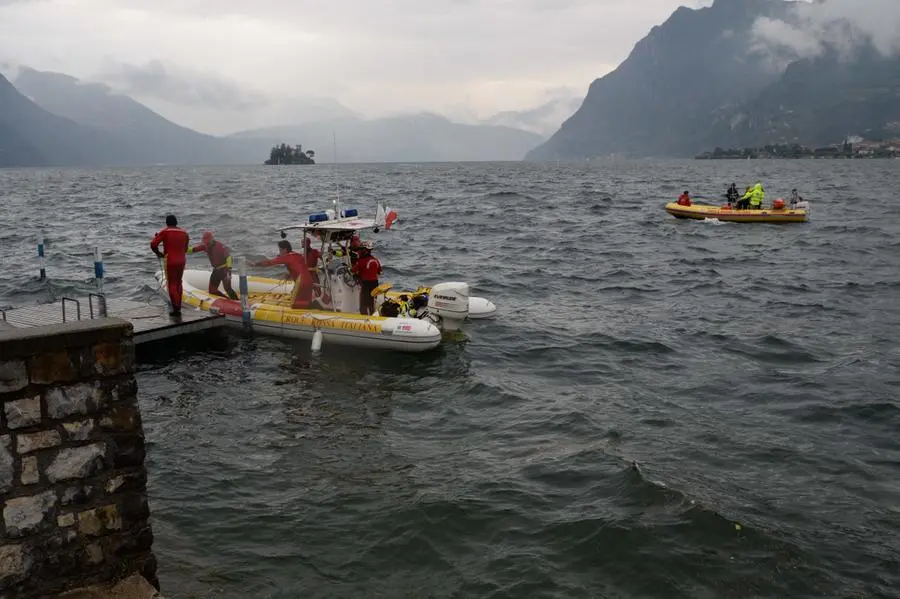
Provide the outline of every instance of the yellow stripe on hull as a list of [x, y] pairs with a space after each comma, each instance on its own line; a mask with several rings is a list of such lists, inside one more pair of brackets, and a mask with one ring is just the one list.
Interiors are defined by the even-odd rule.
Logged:
[[740, 210], [723, 208], [718, 206], [699, 204], [693, 204], [689, 206], [682, 206], [674, 202], [666, 204], [665, 209], [668, 213], [677, 218], [702, 220], [707, 219], [715, 219], [725, 222], [750, 223], [791, 223], [808, 222], [808, 210], [798, 209], [746, 209]]
[[[248, 293], [248, 304], [253, 307], [254, 320], [285, 324], [364, 331], [374, 333], [381, 333], [381, 321], [386, 321], [387, 317], [376, 315], [365, 315], [357, 313], [338, 312], [318, 309], [299, 309], [290, 307], [290, 295], [282, 294]], [[208, 310], [214, 301], [224, 299], [199, 290], [194, 290], [189, 294], [184, 294], [183, 303], [201, 310]]]

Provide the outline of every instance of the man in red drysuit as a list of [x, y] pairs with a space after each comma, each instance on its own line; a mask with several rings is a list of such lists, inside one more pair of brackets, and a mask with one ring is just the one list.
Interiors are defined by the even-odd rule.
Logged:
[[[168, 291], [172, 307], [170, 316], [180, 316], [182, 301], [182, 278], [186, 262], [186, 255], [189, 245], [189, 236], [187, 232], [177, 226], [177, 218], [171, 214], [166, 217], [166, 227], [155, 235], [150, 244], [151, 250], [160, 258], [165, 258], [165, 268]], [[158, 248], [161, 242], [165, 253], [160, 252]]]
[[313, 247], [312, 246], [311, 238], [306, 238], [305, 243], [305, 258], [307, 266], [309, 270], [315, 272], [318, 267], [318, 262], [321, 255], [321, 251]]
[[250, 266], [271, 266], [280, 264], [285, 265], [288, 271], [288, 277], [296, 283], [292, 308], [309, 308], [312, 302], [313, 282], [306, 261], [302, 255], [292, 250], [291, 244], [286, 240], [278, 241], [279, 255], [271, 259], [250, 263]]
[[371, 294], [379, 285], [378, 277], [382, 272], [382, 268], [380, 262], [371, 254], [374, 244], [370, 241], [366, 241], [361, 244], [359, 252], [359, 258], [355, 264], [351, 269], [351, 272], [358, 274], [360, 282], [360, 289], [359, 294], [361, 314], [370, 315], [375, 313], [375, 299]]
[[234, 292], [232, 285], [232, 259], [229, 248], [214, 237], [213, 233], [208, 231], [203, 234], [202, 243], [189, 249], [187, 253], [206, 252], [213, 270], [210, 276], [208, 287], [208, 293], [224, 297], [226, 296], [218, 290], [221, 283], [228, 298], [234, 300], [238, 299], [238, 295]]

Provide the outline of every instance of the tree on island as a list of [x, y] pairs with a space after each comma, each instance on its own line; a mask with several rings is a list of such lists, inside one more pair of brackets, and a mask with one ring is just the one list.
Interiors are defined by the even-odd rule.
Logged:
[[267, 165], [274, 165], [315, 164], [314, 158], [315, 152], [311, 150], [304, 152], [301, 145], [290, 146], [284, 143], [273, 147], [270, 151], [270, 158], [263, 163]]

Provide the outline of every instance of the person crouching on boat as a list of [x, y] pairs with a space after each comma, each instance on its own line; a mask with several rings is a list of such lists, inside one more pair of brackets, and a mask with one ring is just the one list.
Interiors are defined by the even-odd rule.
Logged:
[[797, 206], [798, 202], [803, 201], [803, 198], [799, 194], [798, 190], [796, 188], [792, 190], [791, 195], [789, 202], [789, 206], [793, 209]]
[[750, 202], [753, 192], [753, 186], [748, 186], [746, 189], [744, 194], [741, 198], [737, 203], [736, 208], [740, 210], [749, 208]]
[[691, 206], [692, 202], [691, 201], [690, 196], [688, 191], [684, 191], [684, 193], [677, 199], [677, 204], [683, 206]]
[[[235, 301], [239, 297], [232, 288], [232, 271], [233, 261], [228, 247], [214, 237], [212, 232], [206, 231], [203, 236], [201, 243], [188, 249], [188, 253], [206, 252], [213, 270], [209, 278], [208, 290], [210, 294], [229, 298]], [[225, 294], [219, 291], [220, 284], [224, 288]]]
[[370, 315], [375, 313], [375, 299], [371, 294], [379, 284], [379, 276], [382, 272], [382, 266], [378, 259], [374, 257], [371, 253], [374, 247], [373, 241], [366, 241], [361, 244], [359, 251], [359, 258], [355, 264], [351, 267], [351, 272], [358, 275], [360, 282], [360, 289], [359, 293], [360, 305], [360, 313], [366, 315]]
[[[761, 183], [757, 183], [750, 192], [749, 203], [749, 207], [752, 209], [761, 209], [763, 204], [764, 198], [764, 191]], [[747, 198], [746, 194], [743, 198]]]
[[[166, 278], [171, 307], [170, 316], [180, 317], [183, 291], [182, 278], [186, 263], [186, 255], [189, 245], [189, 236], [187, 232], [177, 226], [177, 218], [172, 214], [166, 216], [166, 227], [158, 232], [153, 238], [149, 246], [159, 259], [165, 259], [165, 266]], [[158, 248], [161, 242], [165, 253], [160, 252]]]
[[283, 265], [287, 268], [287, 277], [295, 282], [292, 303], [292, 308], [309, 308], [312, 302], [313, 282], [304, 257], [293, 250], [291, 244], [286, 240], [278, 241], [279, 255], [271, 259], [248, 263], [250, 266], [261, 267]]

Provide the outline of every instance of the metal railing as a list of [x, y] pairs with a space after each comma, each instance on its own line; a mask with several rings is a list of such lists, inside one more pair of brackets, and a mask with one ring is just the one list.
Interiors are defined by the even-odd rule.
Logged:
[[[108, 316], [107, 307], [106, 295], [94, 293], [90, 293], [88, 297], [89, 301], [89, 310], [91, 319], [98, 318], [104, 318]], [[97, 314], [95, 317], [94, 302], [94, 298], [97, 298]]]
[[75, 304], [76, 308], [76, 316], [77, 320], [81, 320], [80, 302], [76, 299], [71, 298], [67, 297], [63, 297], [61, 302], [62, 306], [62, 318], [64, 323], [67, 322], [66, 306], [66, 302], [71, 302]]

